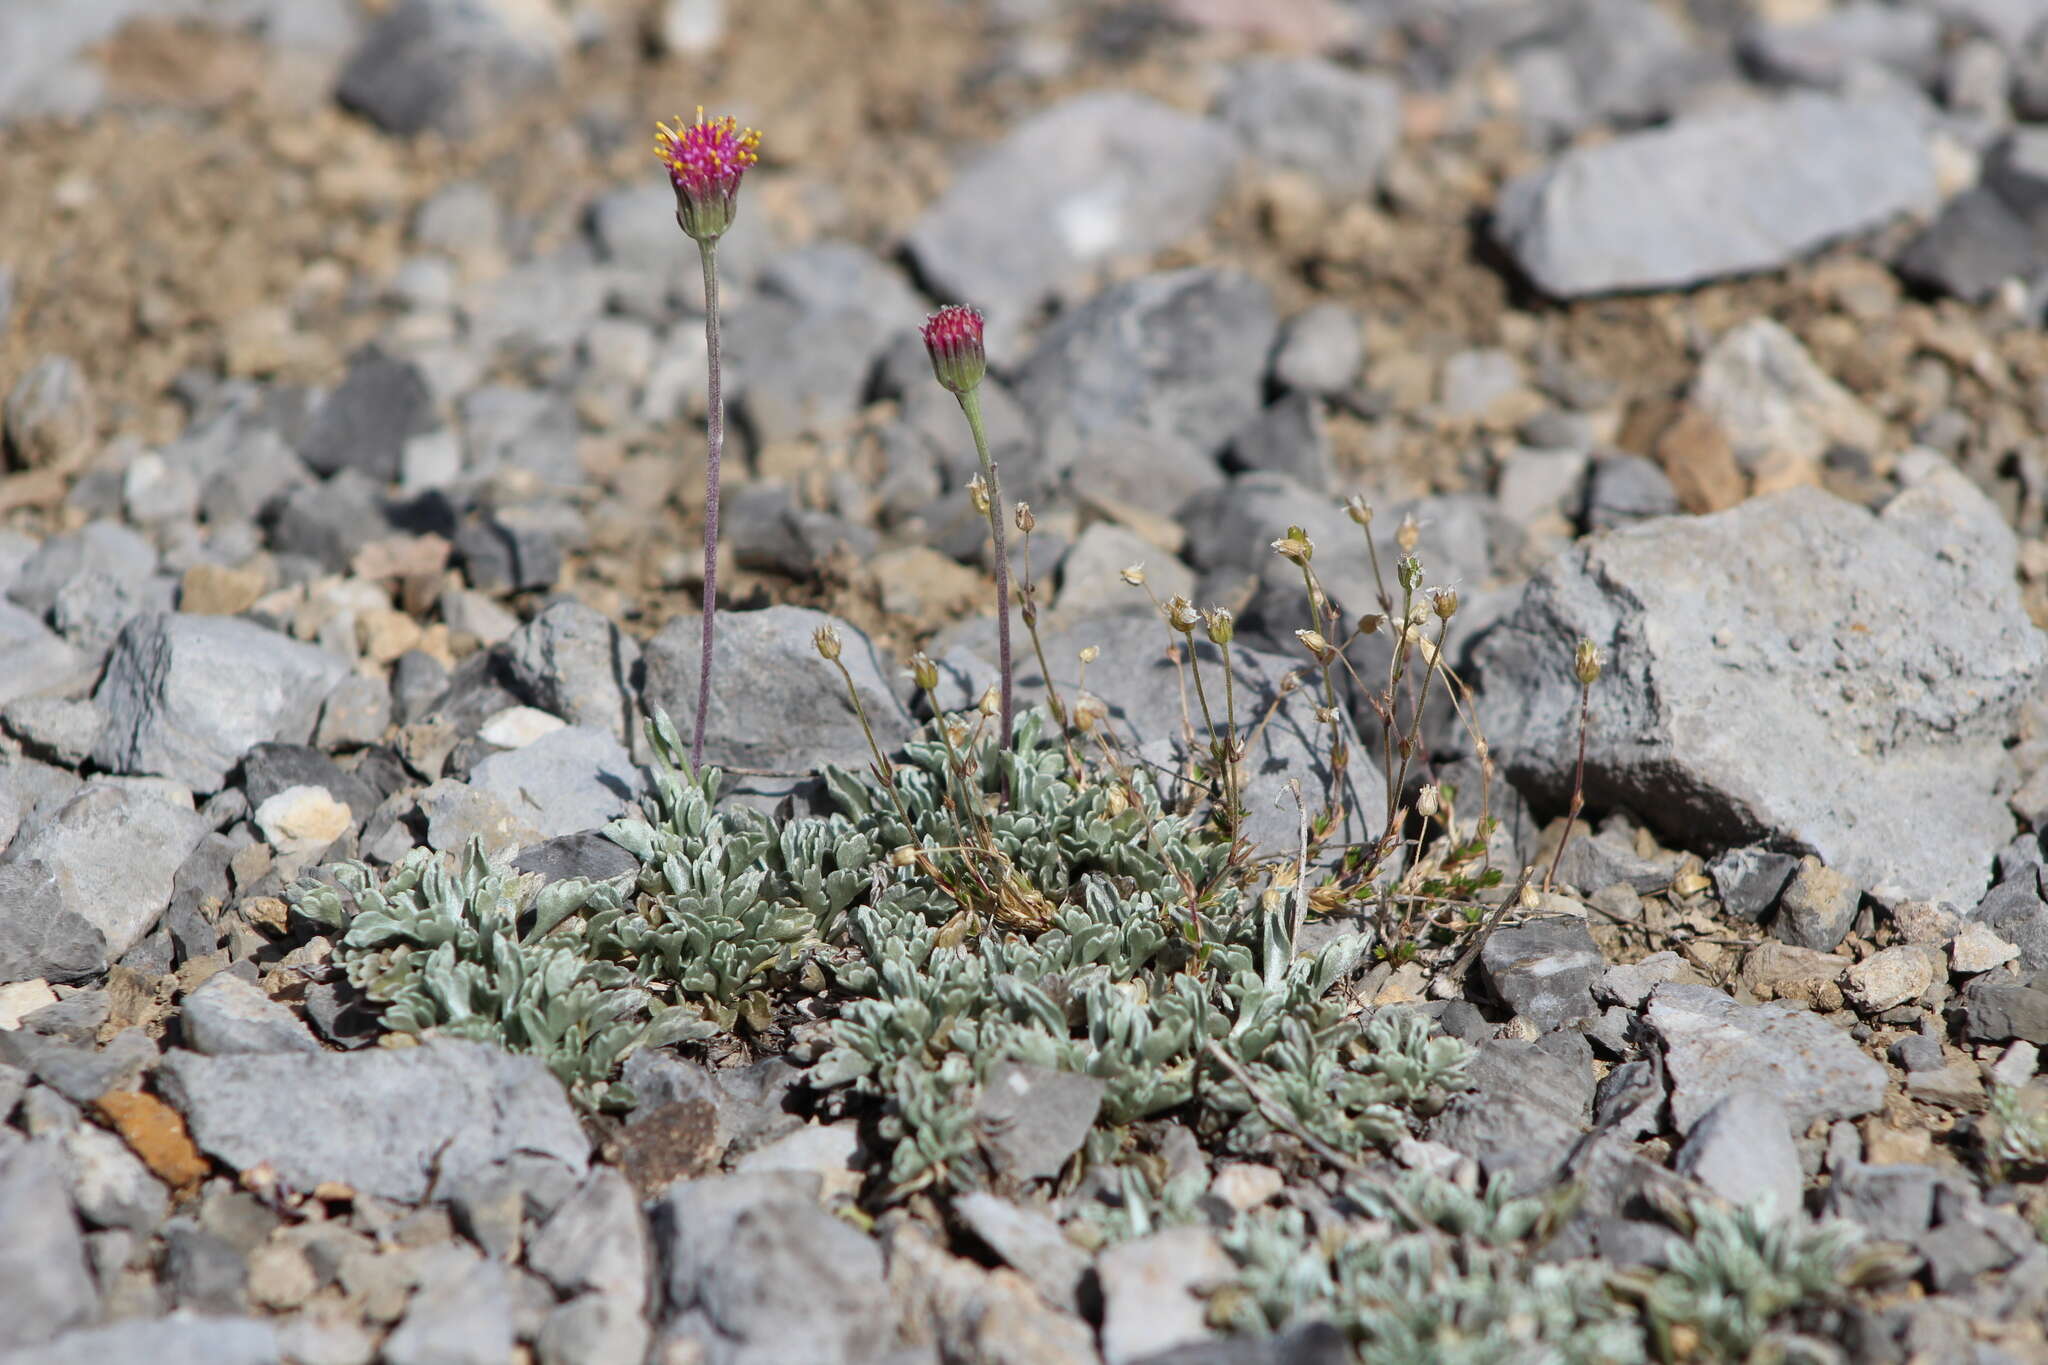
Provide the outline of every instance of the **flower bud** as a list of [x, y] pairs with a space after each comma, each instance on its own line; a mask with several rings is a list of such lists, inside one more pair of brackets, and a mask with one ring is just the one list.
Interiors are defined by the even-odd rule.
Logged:
[[1432, 597], [1435, 614], [1441, 619], [1448, 620], [1455, 615], [1459, 608], [1460, 600], [1458, 591], [1453, 587], [1444, 587], [1435, 591]]
[[1015, 523], [1019, 531], [1028, 535], [1036, 528], [1036, 518], [1028, 502], [1020, 502], [1015, 507], [1014, 516]]
[[1082, 665], [1092, 664], [1100, 655], [1100, 647], [1095, 645], [1088, 645], [1077, 652], [1077, 658]]
[[1362, 635], [1370, 635], [1377, 634], [1386, 623], [1386, 617], [1379, 613], [1367, 613], [1359, 617], [1357, 624], [1358, 633]]
[[935, 690], [939, 682], [939, 673], [935, 662], [924, 651], [917, 651], [910, 660], [910, 671], [916, 686], [923, 691], [930, 692]]
[[1436, 783], [1428, 783], [1423, 786], [1418, 793], [1415, 805], [1416, 814], [1429, 819], [1438, 815], [1442, 807], [1440, 786]]
[[1318, 705], [1315, 709], [1314, 715], [1317, 723], [1335, 727], [1339, 722], [1340, 714], [1336, 708], [1325, 705]]
[[829, 625], [817, 627], [813, 635], [814, 646], [820, 656], [827, 661], [836, 661], [840, 658], [842, 649], [841, 637], [835, 628]]
[[1294, 631], [1297, 638], [1319, 663], [1328, 661], [1334, 652], [1325, 637], [1318, 631], [1311, 629], [1301, 629]]
[[[1397, 564], [1397, 576], [1404, 590], [1413, 592], [1420, 587], [1423, 576], [1423, 568], [1420, 560], [1411, 553], [1403, 556]], [[1412, 523], [1404, 523], [1404, 529]], [[1404, 549], [1411, 548], [1405, 545]]]
[[1214, 644], [1221, 646], [1231, 643], [1234, 637], [1234, 615], [1225, 608], [1211, 608], [1203, 613], [1208, 639]]
[[985, 517], [989, 514], [991, 502], [988, 487], [982, 476], [977, 473], [968, 484], [968, 492], [971, 504], [977, 513]]
[[979, 698], [977, 708], [981, 715], [988, 718], [994, 718], [1000, 715], [1000, 700], [998, 687], [990, 686]]
[[1121, 570], [1121, 576], [1126, 583], [1132, 586], [1144, 586], [1146, 582], [1146, 574], [1142, 563], [1134, 563]]
[[1598, 651], [1591, 639], [1581, 639], [1576, 648], [1574, 659], [1574, 673], [1581, 685], [1589, 687], [1598, 679], [1602, 671], [1602, 661]]
[[1407, 514], [1404, 518], [1396, 534], [1397, 545], [1406, 554], [1412, 554], [1419, 542], [1420, 529], [1412, 514]]
[[1170, 628], [1183, 634], [1190, 634], [1201, 622], [1201, 616], [1185, 596], [1176, 594], [1161, 607], [1162, 614]]
[[1081, 691], [1077, 696], [1072, 707], [1072, 718], [1077, 729], [1085, 735], [1107, 720], [1108, 714], [1106, 703], [1092, 693]]
[[1345, 508], [1347, 514], [1354, 523], [1362, 527], [1369, 527], [1373, 521], [1374, 509], [1361, 495], [1353, 495], [1346, 499]]
[[983, 318], [977, 310], [963, 305], [949, 305], [930, 315], [922, 326], [922, 334], [938, 383], [955, 394], [967, 393], [978, 387], [986, 371]]
[[904, 845], [893, 849], [890, 853], [888, 859], [892, 866], [901, 869], [914, 865], [917, 859], [917, 851], [912, 845]]
[[1283, 537], [1272, 542], [1270, 547], [1283, 557], [1299, 565], [1306, 565], [1311, 561], [1314, 547], [1305, 530], [1298, 526], [1290, 526]]

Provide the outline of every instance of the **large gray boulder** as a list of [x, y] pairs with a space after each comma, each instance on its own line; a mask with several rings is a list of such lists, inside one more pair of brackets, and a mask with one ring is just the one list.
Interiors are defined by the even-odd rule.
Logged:
[[250, 747], [266, 742], [302, 743], [309, 739], [326, 696], [349, 670], [342, 658], [239, 618], [153, 613], [130, 620], [121, 632], [95, 698], [107, 718], [92, 760], [107, 772], [168, 776], [202, 793], [217, 791]]
[[174, 1050], [166, 1055], [156, 1077], [167, 1099], [182, 1112], [198, 1147], [238, 1171], [269, 1161], [285, 1184], [304, 1190], [331, 1179], [368, 1194], [410, 1203], [425, 1199], [438, 1181], [451, 1188], [517, 1152], [551, 1157], [580, 1176], [588, 1164], [589, 1142], [561, 1086], [538, 1057], [515, 1055], [481, 1044], [442, 1038], [402, 1050], [372, 1049], [356, 1053], [234, 1053], [215, 1057]]
[[1609, 662], [1592, 691], [1585, 778], [1589, 805], [1628, 808], [1688, 847], [1761, 843], [1811, 853], [1881, 899], [1941, 899], [1975, 905], [2013, 825], [1996, 788], [2004, 743], [2045, 662], [2042, 636], [2022, 611], [2014, 582], [2015, 541], [1994, 507], [1944, 460], [1908, 459], [1902, 471], [1912, 485], [1877, 515], [1814, 488], [1791, 489], [1706, 518], [1665, 518], [1607, 534], [1561, 556], [1530, 582], [1518, 607], [1474, 650], [1484, 690], [1481, 722], [1518, 787], [1555, 807], [1568, 800], [1576, 751], [1579, 690], [1571, 669], [1575, 642], [1590, 637]]
[[1660, 128], [1573, 150], [1506, 185], [1499, 198], [1494, 233], [1537, 287], [1556, 297], [1678, 287], [1729, 275], [1775, 268], [1831, 240], [1876, 227], [1904, 210], [1931, 206], [1937, 192], [1929, 142], [1914, 105], [1902, 99], [1853, 101], [1808, 93], [1772, 103], [1695, 115]]
[[1056, 291], [1083, 283], [1092, 269], [1116, 257], [1143, 256], [1167, 246], [1202, 227], [1234, 175], [1241, 151], [1230, 133], [1213, 121], [1178, 111], [1146, 96], [1122, 91], [1098, 91], [1076, 96], [1028, 118], [964, 169], [911, 229], [907, 244], [919, 271], [941, 299], [972, 303], [988, 311], [995, 346]]

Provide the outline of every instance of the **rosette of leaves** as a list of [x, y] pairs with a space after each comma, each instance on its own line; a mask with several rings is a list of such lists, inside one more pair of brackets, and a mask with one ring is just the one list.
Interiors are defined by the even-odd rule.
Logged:
[[[1407, 1133], [1406, 1111], [1433, 1109], [1462, 1081], [1467, 1050], [1420, 1018], [1387, 1013], [1363, 1028], [1331, 994], [1363, 961], [1369, 939], [1343, 935], [1312, 954], [1297, 955], [1285, 899], [1251, 896], [1233, 873], [1228, 843], [1162, 808], [1154, 788], [1111, 773], [1076, 781], [1062, 750], [1042, 734], [1042, 712], [1020, 721], [1010, 750], [984, 739], [964, 758], [951, 740], [915, 744], [891, 794], [877, 779], [833, 774], [832, 792], [875, 847], [913, 846], [921, 856], [888, 860], [877, 892], [848, 913], [853, 955], [833, 962], [835, 984], [854, 997], [842, 1006], [830, 1049], [809, 1074], [814, 1087], [847, 1085], [885, 1105], [884, 1135], [897, 1140], [889, 1176], [900, 1190], [942, 1177], [968, 1185], [981, 1181], [971, 1120], [980, 1082], [1004, 1059], [1099, 1077], [1105, 1084], [1101, 1121], [1114, 1127], [1176, 1110], [1225, 1147], [1257, 1147], [1279, 1121], [1345, 1151]], [[1037, 932], [1002, 929], [991, 867], [1017, 876], [1042, 903]], [[980, 819], [1007, 780], [1010, 804]], [[1218, 1062], [1212, 1049], [1226, 1053], [1252, 1085]]]
[[1313, 1223], [1299, 1208], [1259, 1209], [1236, 1217], [1221, 1239], [1238, 1266], [1238, 1277], [1211, 1296], [1211, 1319], [1239, 1331], [1261, 1334], [1312, 1318], [1330, 1321], [1348, 1333], [1364, 1365], [1430, 1360], [1455, 1365], [1533, 1365], [1551, 1362], [1617, 1365], [1646, 1361], [1832, 1360], [1840, 1358], [1800, 1328], [1820, 1324], [1860, 1275], [1880, 1261], [1854, 1256], [1857, 1232], [1847, 1224], [1813, 1225], [1698, 1200], [1673, 1211], [1680, 1225], [1665, 1270], [1618, 1272], [1596, 1260], [1541, 1258], [1550, 1212], [1542, 1197], [1508, 1197], [1500, 1181], [1476, 1192], [1419, 1172], [1384, 1187], [1356, 1181], [1345, 1192], [1361, 1218]]
[[615, 927], [631, 913], [624, 891], [614, 883], [569, 878], [546, 885], [492, 863], [473, 839], [458, 859], [417, 848], [384, 877], [360, 861], [331, 865], [332, 883], [304, 881], [290, 893], [298, 912], [336, 934], [336, 955], [349, 981], [379, 1008], [378, 1021], [388, 1030], [413, 1034], [435, 1031], [539, 1056], [585, 1110], [629, 1108], [633, 1095], [613, 1079], [624, 1058], [637, 1047], [710, 1034], [712, 1027], [689, 1007], [661, 1003], [643, 986], [633, 966], [610, 952]]
[[828, 939], [846, 909], [868, 885], [877, 856], [870, 835], [842, 817], [803, 817], [779, 823], [752, 809], [714, 806], [723, 775], [715, 767], [691, 774], [682, 740], [665, 714], [656, 716], [647, 726], [654, 753], [652, 806], [646, 818], [615, 820], [604, 834], [640, 859], [638, 914], [612, 923], [609, 952], [637, 963], [643, 980], [664, 982], [698, 1000], [708, 1015], [729, 1028], [743, 1000], [760, 1016], [768, 1004], [764, 989], [773, 974], [789, 969], [803, 950]]

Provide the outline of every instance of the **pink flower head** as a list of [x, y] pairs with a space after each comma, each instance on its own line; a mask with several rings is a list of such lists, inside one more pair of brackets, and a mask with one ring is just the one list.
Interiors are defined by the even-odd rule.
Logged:
[[714, 241], [729, 228], [735, 216], [738, 190], [745, 171], [756, 162], [759, 133], [739, 127], [731, 116], [708, 122], [700, 105], [694, 122], [685, 124], [679, 117], [680, 131], [658, 122], [655, 151], [668, 170], [677, 199], [677, 220], [683, 231], [698, 242]]
[[982, 314], [966, 305], [948, 305], [929, 316], [922, 328], [922, 333], [938, 382], [956, 395], [976, 389], [984, 376], [986, 365]]

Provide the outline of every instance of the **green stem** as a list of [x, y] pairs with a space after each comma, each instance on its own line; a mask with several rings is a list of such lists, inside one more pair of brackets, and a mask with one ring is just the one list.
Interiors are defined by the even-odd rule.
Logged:
[[1009, 578], [1004, 526], [1003, 502], [996, 467], [990, 454], [977, 391], [970, 389], [956, 395], [971, 430], [982, 474], [988, 485], [988, 518], [992, 535], [995, 565], [999, 668], [1000, 674], [1000, 749], [1007, 751], [1012, 741], [1013, 693]]

